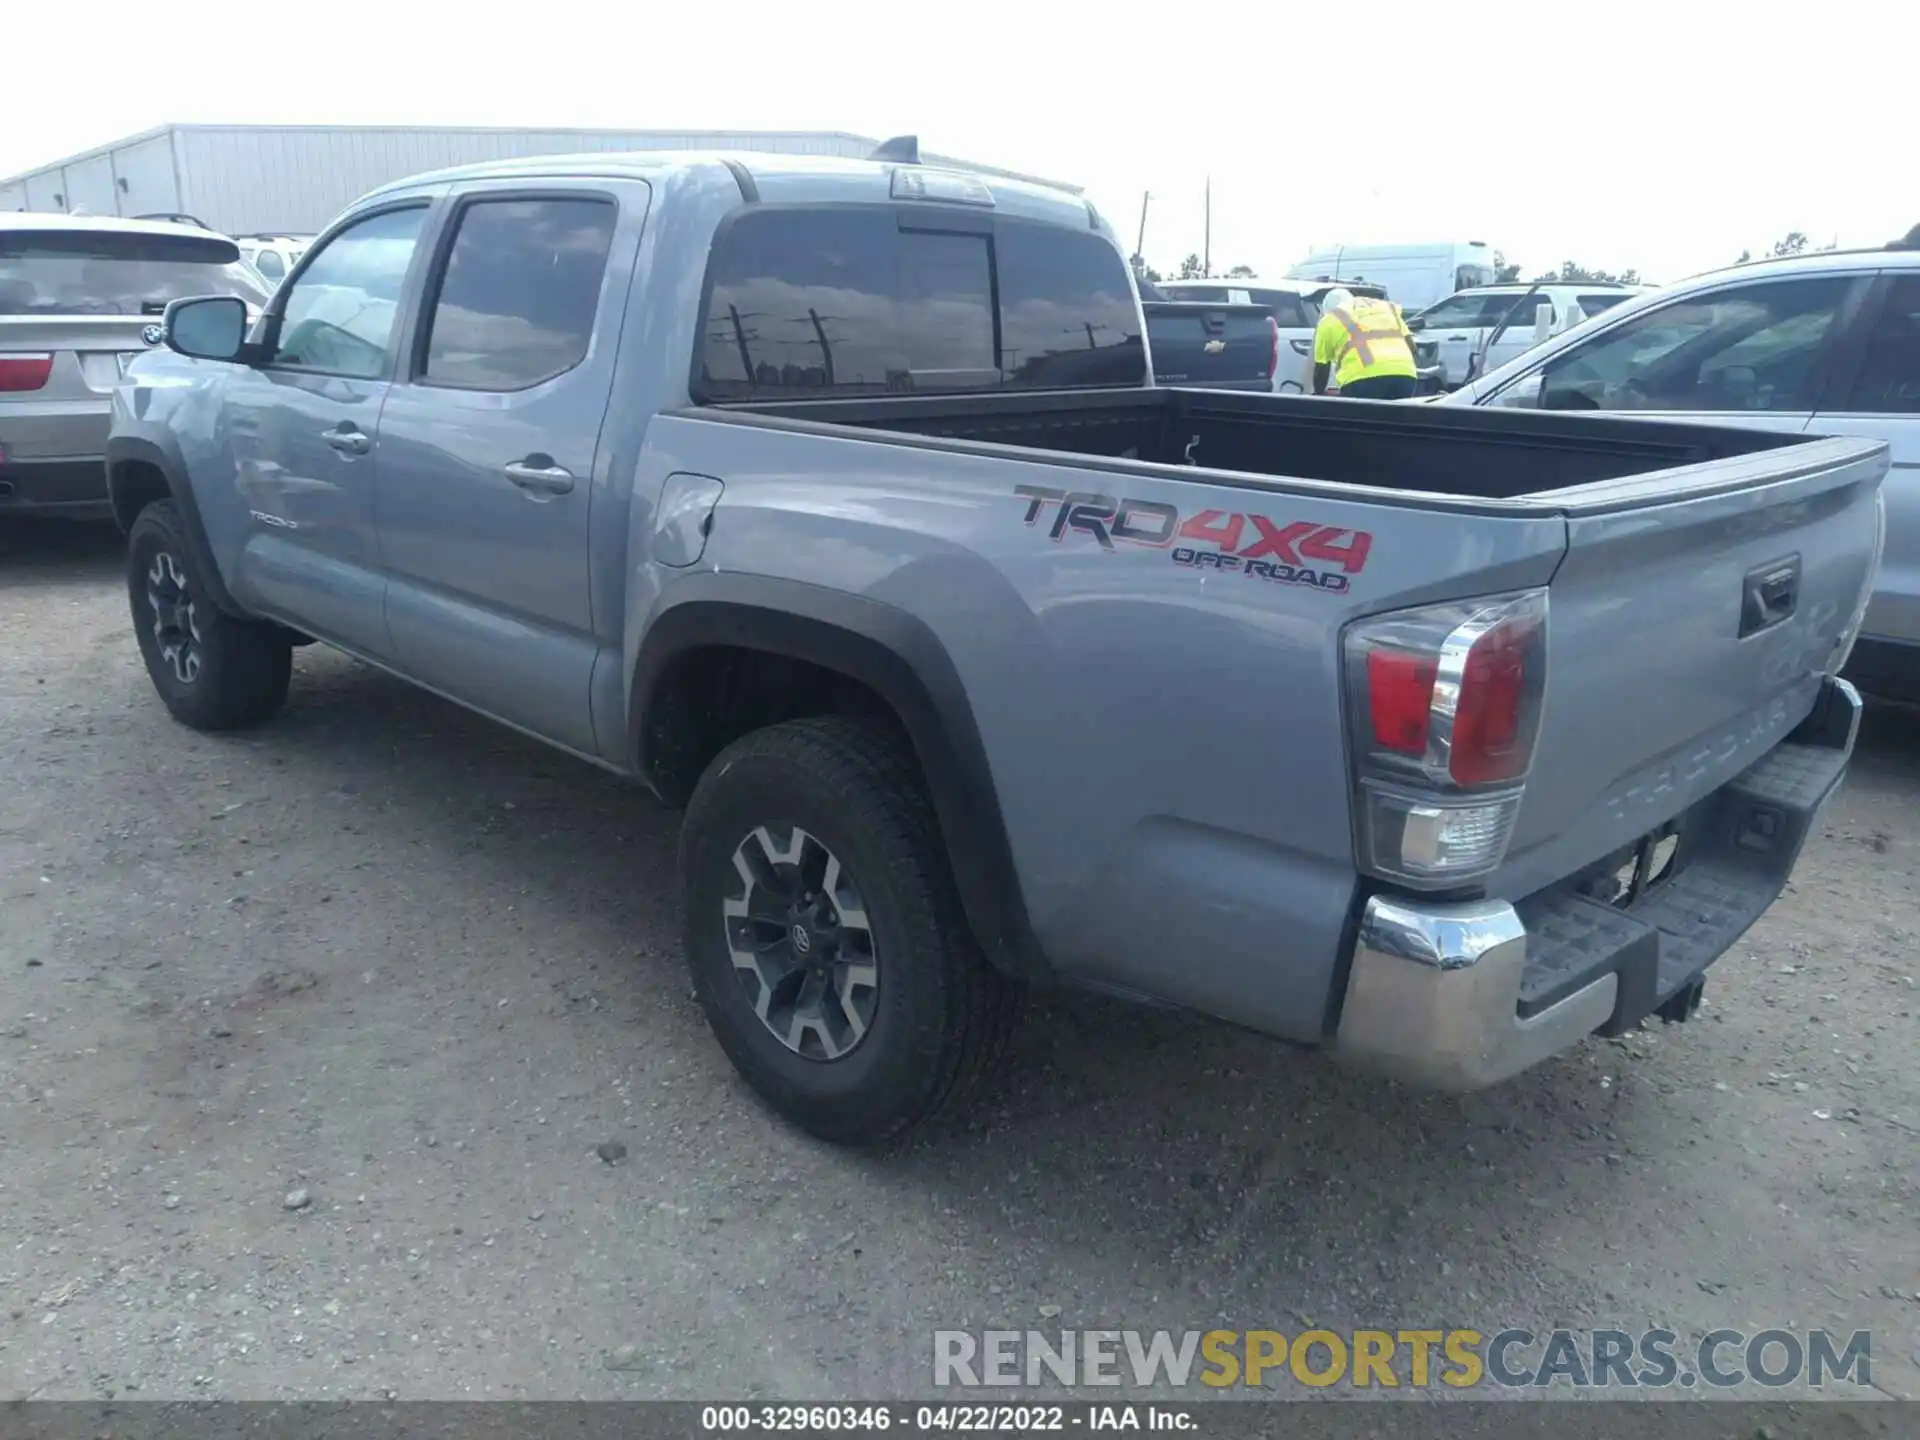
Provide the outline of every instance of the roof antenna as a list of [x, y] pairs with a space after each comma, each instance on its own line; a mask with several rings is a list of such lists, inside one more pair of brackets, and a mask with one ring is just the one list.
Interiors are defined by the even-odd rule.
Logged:
[[871, 152], [868, 158], [873, 161], [919, 164], [921, 160], [917, 135], [900, 135], [885, 140]]

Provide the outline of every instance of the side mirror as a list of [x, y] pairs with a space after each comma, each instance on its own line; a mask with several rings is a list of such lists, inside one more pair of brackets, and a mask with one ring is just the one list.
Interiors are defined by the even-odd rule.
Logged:
[[245, 301], [232, 295], [174, 300], [167, 305], [162, 324], [166, 344], [174, 351], [190, 358], [233, 362], [244, 349], [248, 328], [248, 315]]

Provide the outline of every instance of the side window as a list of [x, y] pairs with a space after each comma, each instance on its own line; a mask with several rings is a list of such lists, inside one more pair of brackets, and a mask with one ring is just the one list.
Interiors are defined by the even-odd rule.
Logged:
[[1483, 324], [1489, 327], [1505, 323], [1510, 331], [1517, 329], [1532, 330], [1538, 312], [1544, 307], [1550, 308], [1550, 301], [1546, 295], [1537, 292], [1530, 295], [1496, 297], [1490, 300], [1486, 308]]
[[1556, 357], [1542, 369], [1541, 408], [1557, 409], [1712, 411], [1811, 411], [1825, 342], [1850, 283], [1844, 276], [1757, 284], [1685, 299], [1647, 311]]
[[1118, 250], [1094, 233], [1002, 220], [993, 235], [903, 228], [896, 209], [826, 208], [742, 211], [716, 243], [709, 271], [710, 296], [696, 362], [695, 394], [702, 401], [1032, 386], [1144, 383], [1145, 365], [1132, 283]]
[[428, 384], [503, 392], [524, 389], [565, 373], [586, 358], [617, 215], [612, 201], [582, 197], [473, 201], [462, 209], [428, 318], [421, 378]]
[[278, 252], [271, 249], [263, 249], [254, 254], [253, 261], [256, 269], [266, 278], [272, 281], [278, 281], [284, 277], [285, 267]]
[[1863, 367], [1848, 396], [1843, 410], [1860, 413], [1920, 413], [1920, 275], [1909, 275], [1896, 279], [1868, 342]]
[[407, 271], [427, 210], [422, 206], [380, 213], [356, 223], [332, 238], [285, 294], [274, 365], [359, 379], [383, 375]]
[[[1511, 297], [1488, 297], [1477, 295], [1449, 297], [1421, 313], [1421, 329], [1429, 330], [1477, 328], [1495, 322], [1499, 311], [1493, 308], [1497, 305], [1502, 309], [1511, 302]], [[1493, 311], [1493, 318], [1488, 318], [1489, 310]]]

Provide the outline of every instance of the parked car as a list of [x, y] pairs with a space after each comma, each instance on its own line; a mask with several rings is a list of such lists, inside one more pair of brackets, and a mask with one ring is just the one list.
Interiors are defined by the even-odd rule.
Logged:
[[1435, 343], [1444, 389], [1459, 388], [1477, 375], [1488, 373], [1551, 337], [1654, 287], [1611, 283], [1558, 284], [1542, 283], [1491, 286], [1460, 292], [1409, 318], [1418, 335]]
[[1887, 535], [1876, 588], [1850, 672], [1863, 685], [1891, 696], [1920, 700], [1920, 248], [1809, 254], [1711, 272], [1656, 292], [1635, 296], [1447, 397], [1449, 404], [1626, 413], [1762, 428], [1796, 434], [1866, 436], [1889, 441], [1893, 461], [1885, 497]]
[[104, 459], [113, 387], [130, 362], [160, 340], [160, 319], [169, 301], [186, 296], [227, 295], [258, 309], [267, 297], [230, 239], [174, 223], [30, 213], [0, 213], [0, 514], [57, 513], [80, 516], [108, 514]]
[[1481, 241], [1434, 241], [1405, 244], [1336, 246], [1316, 251], [1286, 271], [1287, 278], [1342, 283], [1352, 290], [1356, 283], [1382, 286], [1408, 315], [1434, 304], [1457, 291], [1494, 284], [1496, 275], [1493, 251]]
[[1110, 228], [1077, 199], [1040, 187], [879, 162], [660, 153], [494, 162], [383, 187], [336, 221], [250, 331], [238, 300], [179, 300], [168, 309], [167, 346], [119, 386], [110, 456], [136, 645], [162, 703], [189, 727], [261, 723], [287, 701], [293, 645], [318, 638], [685, 805], [679, 856], [692, 984], [726, 1054], [777, 1111], [837, 1142], [892, 1137], [992, 1068], [1024, 984], [1060, 982], [1197, 1009], [1423, 1084], [1465, 1090], [1498, 1081], [1590, 1035], [1693, 1014], [1708, 966], [1772, 903], [1849, 759], [1860, 703], [1836, 678], [1869, 594], [1886, 445], [1727, 428], [1150, 386], [1135, 287]]
[[[1329, 282], [1292, 280], [1275, 281], [1200, 279], [1158, 281], [1157, 292], [1170, 299], [1261, 305], [1275, 322], [1276, 356], [1272, 387], [1276, 393], [1311, 393], [1313, 336], [1327, 294], [1336, 286]], [[1437, 389], [1440, 376], [1436, 343], [1415, 338], [1415, 354], [1423, 390]], [[1388, 299], [1387, 292], [1379, 286], [1356, 283], [1344, 287], [1354, 294]]]
[[1247, 303], [1215, 302], [1170, 295], [1145, 278], [1136, 279], [1151, 357], [1154, 382], [1161, 385], [1269, 391], [1283, 352], [1275, 323], [1266, 308]]
[[234, 236], [243, 256], [271, 286], [277, 286], [294, 267], [310, 241], [311, 237], [260, 235]]

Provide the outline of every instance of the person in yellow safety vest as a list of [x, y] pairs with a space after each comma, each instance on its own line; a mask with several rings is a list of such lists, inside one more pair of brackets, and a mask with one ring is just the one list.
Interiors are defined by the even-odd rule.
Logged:
[[1415, 394], [1417, 371], [1410, 332], [1398, 307], [1384, 298], [1357, 297], [1343, 287], [1327, 292], [1313, 342], [1313, 394], [1326, 394], [1330, 377], [1343, 397], [1386, 400], [1408, 399]]

